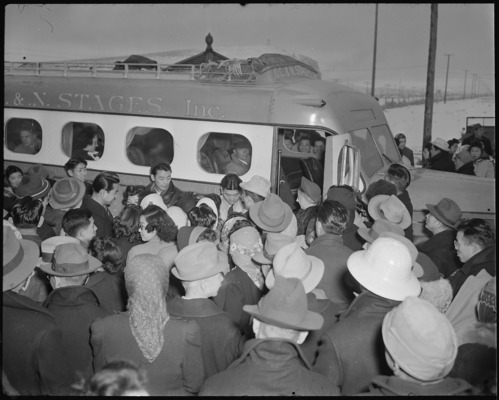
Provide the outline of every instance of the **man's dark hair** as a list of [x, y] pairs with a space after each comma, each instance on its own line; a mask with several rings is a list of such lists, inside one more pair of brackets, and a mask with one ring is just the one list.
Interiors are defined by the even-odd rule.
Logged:
[[40, 199], [36, 199], [36, 200], [29, 196], [24, 196], [26, 197], [21, 198], [15, 202], [10, 212], [13, 222], [14, 226], [18, 228], [29, 228], [36, 227], [39, 222], [43, 212], [43, 204]]
[[491, 225], [484, 220], [477, 218], [470, 219], [464, 220], [457, 226], [456, 232], [463, 232], [463, 237], [467, 242], [469, 244], [477, 244], [482, 250], [486, 247], [495, 243], [495, 232]]
[[222, 189], [231, 190], [236, 190], [241, 191], [240, 183], [242, 182], [238, 175], [234, 174], [229, 174], [225, 175], [220, 184], [220, 185]]
[[118, 184], [119, 186], [120, 180], [119, 176], [115, 172], [103, 171], [95, 177], [92, 186], [95, 193], [99, 193], [103, 189], [108, 192], [113, 190], [113, 184]]
[[151, 167], [150, 174], [155, 176], [159, 170], [162, 170], [168, 172], [172, 172], [172, 170], [170, 164], [166, 162], [161, 162]]
[[81, 158], [70, 158], [66, 164], [64, 166], [66, 173], [75, 169], [78, 165], [79, 164], [84, 164], [86, 168], [87, 164], [88, 165], [87, 161]]
[[387, 174], [393, 182], [399, 191], [404, 191], [408, 187], [411, 182], [411, 176], [409, 171], [406, 167], [402, 165], [397, 163], [392, 163], [387, 170]]
[[347, 226], [349, 218], [349, 212], [340, 202], [333, 200], [325, 200], [319, 207], [317, 214], [317, 220], [321, 223], [323, 228], [326, 233], [337, 235], [342, 235]]
[[81, 229], [87, 228], [91, 224], [90, 219], [92, 216], [92, 212], [87, 209], [81, 209], [77, 208], [68, 210], [64, 215], [62, 221], [62, 227], [64, 231], [68, 236], [75, 237]]
[[189, 211], [187, 215], [192, 226], [200, 226], [210, 228], [217, 222], [217, 218], [213, 210], [208, 205], [204, 204], [200, 204], [200, 205], [193, 208]]

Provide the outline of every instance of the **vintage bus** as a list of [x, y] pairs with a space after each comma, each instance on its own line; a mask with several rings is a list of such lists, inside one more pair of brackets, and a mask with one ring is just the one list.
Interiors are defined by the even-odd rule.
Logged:
[[[271, 179], [273, 191], [279, 193], [281, 180], [287, 181], [294, 194], [303, 175], [319, 184], [325, 194], [332, 184], [349, 184], [363, 194], [371, 182], [383, 177], [389, 165], [402, 160], [383, 112], [376, 99], [346, 86], [321, 80], [320, 73], [308, 65], [290, 57], [276, 54], [265, 54], [257, 58], [196, 65], [138, 65], [117, 70], [113, 64], [63, 63], [24, 64], [11, 62], [4, 62], [4, 165], [15, 164], [25, 170], [33, 163], [43, 163], [55, 179], [66, 175], [62, 167], [75, 152], [81, 151], [81, 138], [88, 129], [98, 136], [98, 151], [88, 162], [89, 180], [103, 170], [115, 171], [120, 174], [122, 186], [149, 183], [150, 165], [160, 160], [171, 162], [173, 180], [179, 188], [200, 193], [219, 192], [219, 184], [225, 173], [234, 143], [243, 140], [249, 143], [251, 158], [248, 171], [240, 178], [247, 181], [255, 174]], [[414, 206], [413, 221], [416, 235], [423, 235], [424, 215], [428, 203], [435, 204], [443, 197], [455, 199], [466, 216], [495, 220], [494, 180], [414, 168], [409, 192]], [[283, 138], [287, 135], [312, 137], [325, 143], [325, 152], [322, 156], [285, 147]], [[42, 144], [35, 154], [19, 152], [20, 134], [22, 130], [31, 132]], [[114, 215], [121, 209], [119, 198], [111, 208]]]

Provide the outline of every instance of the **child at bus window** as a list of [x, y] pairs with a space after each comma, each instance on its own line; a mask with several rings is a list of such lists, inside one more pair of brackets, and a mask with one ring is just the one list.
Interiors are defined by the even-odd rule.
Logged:
[[484, 150], [483, 144], [479, 141], [473, 141], [470, 145], [470, 152], [473, 159], [475, 175], [479, 177], [495, 178], [495, 167], [493, 163], [488, 155]]
[[139, 205], [142, 199], [146, 189], [145, 186], [141, 185], [128, 185], [125, 190], [123, 194], [122, 203], [124, 205], [130, 204]]
[[40, 139], [37, 137], [36, 133], [31, 131], [27, 129], [21, 129], [20, 134], [21, 144], [15, 147], [14, 152], [21, 153], [32, 154], [36, 154], [40, 151], [42, 143]]
[[89, 181], [85, 180], [87, 173], [87, 165], [88, 165], [87, 161], [81, 158], [70, 158], [64, 167], [66, 173], [69, 177], [73, 177], [81, 181], [85, 184], [85, 194], [91, 195], [93, 191], [92, 185]]
[[249, 170], [251, 161], [251, 147], [250, 143], [246, 140], [241, 139], [234, 142], [231, 156], [231, 160], [226, 166], [226, 174], [235, 174], [239, 176], [243, 175]]
[[91, 127], [87, 127], [77, 134], [73, 136], [73, 141], [75, 142], [73, 146], [72, 158], [81, 158], [85, 160], [92, 160], [96, 161], [100, 159], [101, 154], [96, 150], [99, 145], [99, 136], [97, 132]]

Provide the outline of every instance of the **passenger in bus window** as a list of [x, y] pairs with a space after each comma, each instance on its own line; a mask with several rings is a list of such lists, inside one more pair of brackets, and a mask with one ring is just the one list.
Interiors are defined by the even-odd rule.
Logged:
[[298, 144], [298, 150], [299, 152], [310, 153], [311, 151], [311, 147], [310, 138], [307, 136], [302, 136], [299, 141]]
[[80, 132], [72, 137], [74, 142], [73, 147], [72, 158], [80, 158], [86, 160], [92, 160], [96, 161], [100, 159], [101, 155], [97, 149], [99, 145], [99, 136], [95, 129], [91, 127], [86, 127]]
[[249, 142], [245, 139], [238, 139], [234, 142], [231, 156], [231, 160], [226, 166], [226, 174], [232, 173], [240, 176], [245, 174], [249, 170], [251, 161], [251, 146]]
[[22, 143], [15, 147], [14, 152], [21, 153], [32, 154], [36, 154], [41, 150], [42, 141], [38, 138], [36, 133], [31, 131], [27, 129], [22, 129], [19, 134], [21, 142]]
[[85, 194], [91, 195], [93, 191], [92, 185], [89, 181], [85, 180], [87, 173], [87, 161], [81, 158], [70, 158], [64, 167], [66, 173], [69, 177], [73, 177], [81, 181], [85, 184]]
[[315, 140], [313, 144], [313, 151], [322, 162], [324, 161], [325, 146], [326, 140], [326, 139], [321, 137], [316, 139]]

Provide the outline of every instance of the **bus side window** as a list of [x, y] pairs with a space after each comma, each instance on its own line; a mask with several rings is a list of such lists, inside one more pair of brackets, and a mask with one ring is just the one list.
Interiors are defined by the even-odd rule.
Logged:
[[32, 154], [36, 154], [40, 151], [42, 144], [42, 130], [40, 125], [37, 121], [30, 119], [12, 118], [7, 122], [5, 130], [6, 146], [8, 149], [17, 153]]
[[173, 136], [167, 131], [161, 128], [141, 127], [135, 127], [127, 133], [127, 157], [134, 165], [152, 166], [162, 162], [172, 163], [174, 156]]
[[103, 156], [105, 135], [101, 127], [95, 124], [91, 123], [70, 122], [64, 126], [62, 134], [62, 147], [65, 154], [71, 158], [81, 158], [88, 161], [97, 161]]
[[238, 175], [244, 175], [249, 169], [251, 164], [252, 148], [251, 144], [247, 138], [239, 134], [211, 132], [202, 136], [198, 143], [198, 163], [203, 170], [210, 173], [221, 174], [234, 173]]

